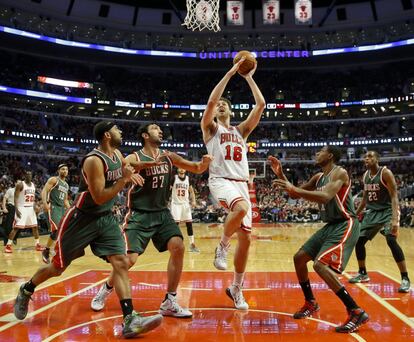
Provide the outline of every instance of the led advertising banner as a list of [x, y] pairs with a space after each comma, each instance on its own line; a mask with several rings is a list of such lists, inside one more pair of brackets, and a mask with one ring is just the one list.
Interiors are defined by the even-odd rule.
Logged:
[[37, 81], [41, 83], [51, 84], [64, 87], [81, 88], [86, 88], [90, 89], [94, 86], [90, 83], [86, 82], [72, 81], [59, 79], [43, 76], [37, 76]]

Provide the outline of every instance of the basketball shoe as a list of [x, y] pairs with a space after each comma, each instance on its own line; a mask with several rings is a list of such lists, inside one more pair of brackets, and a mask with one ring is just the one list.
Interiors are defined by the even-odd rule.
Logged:
[[335, 331], [341, 333], [351, 333], [357, 330], [362, 325], [368, 322], [369, 318], [368, 314], [362, 309], [359, 308], [348, 311], [348, 315], [349, 315], [347, 320], [344, 324], [339, 326], [335, 328]]
[[218, 247], [216, 248], [215, 253], [215, 258], [213, 263], [217, 270], [226, 270], [227, 268], [227, 255], [229, 247], [230, 246], [224, 247], [223, 247], [221, 243], [220, 243]]
[[406, 278], [403, 278], [401, 282], [401, 285], [398, 290], [399, 293], [408, 293], [410, 290], [410, 280]]
[[200, 253], [200, 250], [194, 245], [196, 244], [190, 244], [190, 246], [189, 251], [193, 253]]
[[303, 305], [301, 309], [294, 313], [293, 318], [296, 319], [302, 319], [310, 316], [315, 312], [319, 311], [321, 309], [320, 308], [318, 304], [315, 300], [310, 300], [312, 301], [305, 300], [305, 304]]
[[105, 282], [101, 287], [100, 289], [91, 302], [91, 306], [92, 310], [96, 311], [100, 311], [105, 307], [105, 303], [108, 296], [113, 292], [113, 288], [109, 289], [107, 287]]
[[349, 283], [358, 283], [369, 282], [370, 280], [368, 274], [363, 274], [359, 273], [354, 277], [349, 279]]
[[42, 252], [42, 259], [44, 263], [49, 264], [50, 262], [50, 249], [48, 248], [44, 248], [44, 250]]
[[131, 314], [127, 315], [124, 319], [123, 325], [122, 334], [125, 338], [131, 338], [136, 336], [139, 334], [145, 333], [154, 329], [160, 325], [162, 321], [162, 315], [159, 314], [151, 316], [142, 316], [137, 313], [134, 310]]
[[25, 290], [24, 287], [25, 284], [22, 284], [20, 288], [14, 304], [14, 314], [17, 319], [22, 320], [27, 316], [29, 302], [33, 293], [31, 293]]
[[169, 294], [167, 294], [166, 298], [161, 304], [159, 312], [164, 316], [170, 316], [180, 318], [191, 318], [192, 316], [192, 312], [187, 309], [183, 308], [178, 304], [176, 296]]
[[233, 285], [226, 289], [226, 293], [228, 297], [232, 299], [236, 308], [236, 309], [243, 310], [248, 310], [249, 306], [244, 297], [242, 291], [241, 287], [236, 285]]
[[35, 250], [38, 251], [44, 251], [45, 247], [44, 247], [39, 243], [37, 243], [35, 247]]

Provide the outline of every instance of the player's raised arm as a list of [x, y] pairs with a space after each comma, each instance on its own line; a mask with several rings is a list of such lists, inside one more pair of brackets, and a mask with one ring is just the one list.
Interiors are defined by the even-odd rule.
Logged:
[[208, 155], [203, 155], [202, 160], [198, 162], [195, 162], [189, 161], [183, 158], [177, 154], [172, 152], [168, 152], [168, 156], [171, 160], [174, 166], [181, 168], [192, 173], [199, 174], [203, 173], [204, 172], [208, 169], [209, 165], [213, 158], [212, 156]]
[[255, 105], [246, 120], [239, 124], [238, 127], [244, 139], [247, 139], [251, 132], [255, 129], [259, 122], [266, 105], [265, 100], [259, 88], [253, 78], [253, 74], [255, 73], [257, 66], [257, 61], [255, 66], [249, 73], [245, 75], [240, 75], [245, 78], [253, 94], [255, 101]]
[[345, 170], [340, 168], [333, 173], [331, 180], [321, 191], [313, 191], [307, 190], [297, 187], [293, 185], [288, 181], [279, 179], [274, 181], [274, 184], [278, 186], [289, 194], [295, 197], [298, 196], [307, 200], [318, 203], [325, 204], [329, 202], [336, 195], [343, 185], [348, 183], [349, 181], [347, 173]]
[[203, 134], [203, 138], [205, 142], [209, 140], [211, 134], [214, 130], [217, 124], [214, 122], [214, 118], [216, 107], [219, 101], [223, 94], [228, 82], [238, 70], [240, 66], [246, 58], [242, 58], [239, 62], [233, 65], [233, 66], [225, 75], [219, 82], [212, 91], [208, 100], [207, 105], [202, 117], [201, 122], [201, 127]]

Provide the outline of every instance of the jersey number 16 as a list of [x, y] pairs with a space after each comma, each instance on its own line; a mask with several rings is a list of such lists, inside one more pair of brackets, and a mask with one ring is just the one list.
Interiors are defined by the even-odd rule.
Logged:
[[233, 156], [231, 156], [231, 152], [232, 146], [230, 145], [228, 145], [225, 147], [226, 151], [225, 160], [229, 160], [240, 161], [242, 160], [242, 148], [238, 146], [234, 146], [233, 151]]

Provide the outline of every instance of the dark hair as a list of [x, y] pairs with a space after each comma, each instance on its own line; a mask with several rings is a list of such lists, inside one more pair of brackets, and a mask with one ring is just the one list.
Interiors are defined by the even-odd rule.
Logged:
[[378, 152], [373, 150], [368, 150], [367, 153], [369, 152], [373, 153], [377, 160], [380, 160], [380, 156]]
[[152, 125], [157, 123], [153, 122], [150, 122], [148, 123], [140, 126], [137, 132], [137, 136], [139, 141], [140, 141], [143, 147], [145, 144], [145, 140], [142, 136], [143, 133], [148, 133], [148, 127]]
[[228, 104], [230, 112], [232, 109], [232, 104], [230, 100], [224, 97], [222, 97], [218, 100], [226, 102]]
[[105, 133], [106, 132], [110, 130], [116, 124], [110, 121], [100, 121], [94, 126], [94, 130], [93, 131], [95, 139], [99, 142], [101, 142]]
[[339, 148], [336, 147], [331, 145], [327, 145], [327, 151], [333, 155], [333, 161], [336, 163], [340, 160], [341, 156], [341, 152]]

